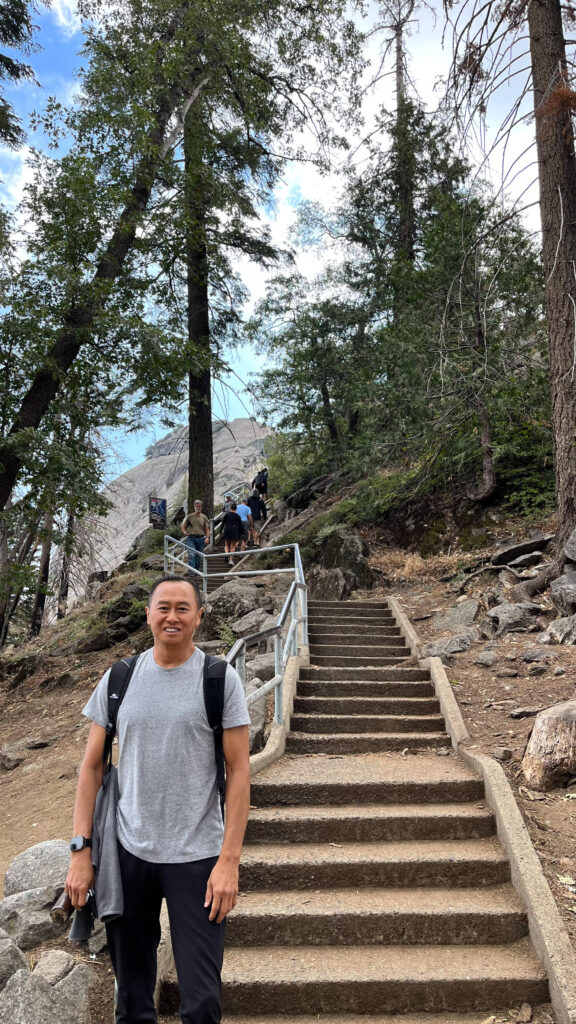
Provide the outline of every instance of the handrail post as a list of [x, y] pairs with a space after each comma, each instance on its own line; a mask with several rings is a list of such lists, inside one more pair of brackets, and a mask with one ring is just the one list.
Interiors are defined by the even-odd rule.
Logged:
[[281, 680], [275, 688], [274, 692], [275, 698], [274, 722], [281, 725], [283, 721], [283, 663], [282, 640], [281, 632], [279, 629], [275, 636], [274, 650], [275, 656], [275, 675]]
[[[296, 589], [293, 599], [291, 612], [292, 618], [292, 622], [297, 622], [298, 616], [298, 589]], [[291, 645], [291, 654], [296, 655], [298, 648], [298, 628], [297, 625], [293, 633]]]
[[168, 537], [166, 534], [164, 537], [164, 559], [163, 570], [166, 575], [168, 573], [168, 569], [167, 565], [168, 561], [168, 552], [169, 542]]
[[236, 659], [235, 667], [241, 680], [245, 692], [246, 690], [246, 649], [244, 645]]
[[209, 543], [212, 548], [214, 545], [214, 517], [212, 517], [209, 522], [209, 526], [210, 532], [209, 534], [210, 538]]
[[203, 587], [204, 593], [208, 594], [207, 583], [207, 578], [208, 574], [207, 569], [208, 564], [206, 556], [203, 550], [202, 555], [202, 563], [203, 583]]
[[302, 624], [302, 645], [307, 646], [309, 641], [308, 640], [308, 593], [307, 588], [300, 590], [302, 615], [304, 620]]

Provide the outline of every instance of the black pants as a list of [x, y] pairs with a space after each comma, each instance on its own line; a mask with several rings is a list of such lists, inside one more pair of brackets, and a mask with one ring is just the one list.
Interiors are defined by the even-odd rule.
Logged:
[[166, 899], [170, 923], [172, 945], [180, 993], [180, 1013], [183, 1024], [221, 1024], [221, 972], [224, 944], [225, 922], [219, 925], [209, 921], [210, 908], [204, 908], [206, 884], [217, 858], [183, 863], [157, 864], [142, 860], [132, 855], [119, 844], [119, 850], [124, 899], [124, 915], [106, 926], [109, 950], [117, 982], [116, 1024], [156, 1024], [157, 1020], [154, 1004], [158, 945], [160, 938], [160, 910], [162, 898]]

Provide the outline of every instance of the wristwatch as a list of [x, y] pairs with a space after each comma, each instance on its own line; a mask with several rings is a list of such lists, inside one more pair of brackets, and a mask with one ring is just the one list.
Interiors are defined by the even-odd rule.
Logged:
[[92, 847], [92, 839], [82, 836], [76, 836], [71, 839], [70, 844], [70, 851], [75, 852], [79, 851], [87, 847]]

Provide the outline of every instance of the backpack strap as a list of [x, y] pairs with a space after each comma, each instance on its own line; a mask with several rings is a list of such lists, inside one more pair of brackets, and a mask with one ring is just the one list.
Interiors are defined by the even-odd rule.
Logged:
[[107, 706], [108, 722], [106, 728], [106, 734], [103, 758], [105, 771], [112, 763], [112, 745], [116, 732], [118, 711], [137, 663], [138, 655], [133, 655], [114, 663], [110, 671], [107, 689]]
[[216, 774], [222, 817], [224, 817], [226, 779], [225, 778], [225, 762], [223, 748], [223, 727], [222, 723], [224, 706], [225, 676], [228, 665], [226, 661], [206, 654], [204, 664], [203, 684], [205, 708], [208, 722], [213, 731], [215, 750]]

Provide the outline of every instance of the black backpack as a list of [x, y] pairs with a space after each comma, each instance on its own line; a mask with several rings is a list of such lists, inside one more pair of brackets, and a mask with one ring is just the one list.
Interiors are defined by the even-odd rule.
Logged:
[[[214, 737], [216, 769], [216, 776], [222, 816], [224, 816], [226, 782], [225, 777], [225, 762], [223, 748], [223, 728], [222, 723], [224, 703], [225, 678], [227, 662], [206, 654], [204, 662], [203, 687], [206, 715]], [[115, 735], [118, 711], [137, 663], [138, 655], [133, 655], [113, 664], [109, 675], [107, 695], [108, 720], [104, 750], [104, 763], [105, 769], [110, 766], [112, 759], [112, 746]]]

